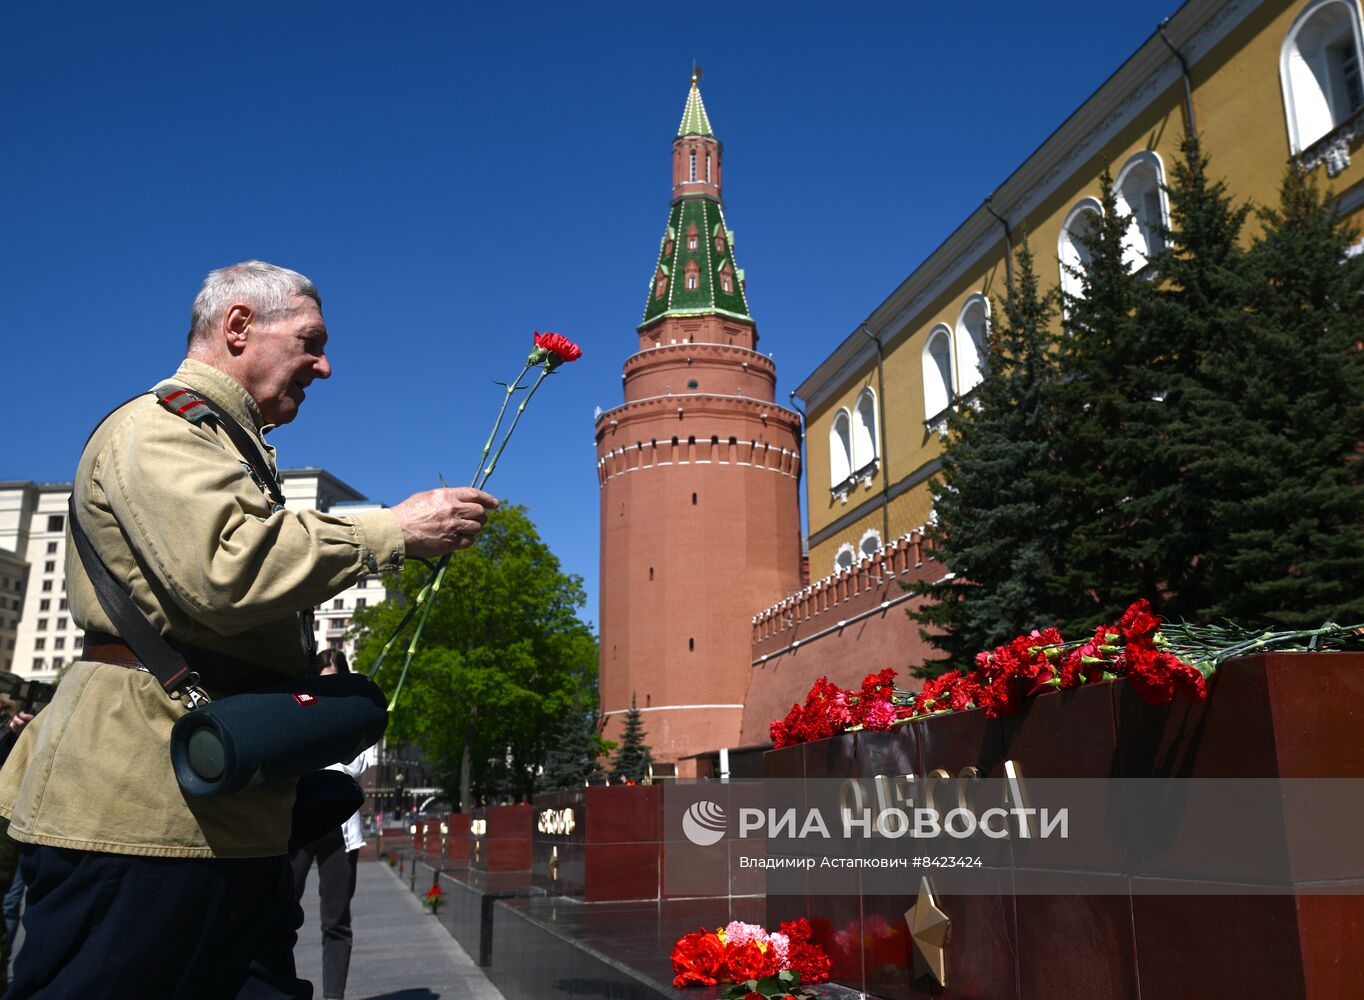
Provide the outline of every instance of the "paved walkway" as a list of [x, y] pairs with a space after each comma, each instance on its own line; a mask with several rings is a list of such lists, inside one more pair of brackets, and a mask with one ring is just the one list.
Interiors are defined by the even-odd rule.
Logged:
[[[385, 862], [361, 862], [358, 867], [357, 887], [352, 906], [354, 941], [346, 997], [354, 1000], [502, 1000], [500, 992]], [[317, 997], [321, 998], [321, 955], [316, 868], [313, 868], [303, 900], [305, 918], [295, 953], [299, 975], [314, 982]]]

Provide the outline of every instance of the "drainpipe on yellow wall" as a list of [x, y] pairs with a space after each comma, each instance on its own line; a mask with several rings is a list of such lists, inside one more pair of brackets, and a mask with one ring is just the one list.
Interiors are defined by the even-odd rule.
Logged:
[[1001, 223], [1004, 233], [1006, 248], [1005, 266], [1006, 270], [1006, 284], [1011, 293], [1013, 288], [1013, 275], [1011, 231], [1008, 221], [993, 209], [991, 202], [992, 196], [988, 196], [984, 202], [984, 208]]
[[1183, 54], [1175, 47], [1166, 34], [1168, 18], [1158, 24], [1158, 34], [1165, 44], [1175, 56], [1180, 64], [1185, 92], [1185, 109], [1189, 135], [1197, 136], [1190, 72], [1188, 63]]
[[890, 477], [886, 444], [886, 432], [884, 383], [883, 372], [883, 349], [879, 338], [870, 332], [864, 323], [860, 328], [876, 344], [878, 391], [877, 395], [878, 417], [878, 427], [880, 439], [880, 471], [882, 478], [882, 499], [883, 529], [881, 535], [881, 542], [883, 546], [889, 542], [888, 509], [888, 492]]

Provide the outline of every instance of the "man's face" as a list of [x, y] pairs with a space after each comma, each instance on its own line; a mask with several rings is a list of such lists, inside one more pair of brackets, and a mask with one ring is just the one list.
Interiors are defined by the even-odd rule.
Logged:
[[292, 311], [253, 318], [241, 358], [249, 384], [245, 386], [259, 405], [265, 422], [269, 424], [286, 424], [294, 418], [305, 397], [305, 391], [314, 379], [325, 379], [331, 375], [331, 365], [325, 355], [327, 330], [317, 303], [309, 297], [294, 295], [291, 301]]

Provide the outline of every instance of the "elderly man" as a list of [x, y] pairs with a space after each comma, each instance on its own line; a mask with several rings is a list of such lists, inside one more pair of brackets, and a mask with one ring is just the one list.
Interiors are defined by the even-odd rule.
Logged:
[[[253, 260], [211, 272], [194, 302], [187, 357], [172, 378], [118, 408], [99, 425], [85, 446], [74, 480], [74, 509], [96, 552], [139, 610], [201, 675], [210, 695], [228, 695], [305, 674], [309, 649], [300, 616], [367, 574], [397, 570], [405, 556], [429, 557], [468, 547], [498, 501], [475, 488], [441, 489], [418, 494], [389, 509], [344, 516], [284, 509], [265, 431], [294, 419], [314, 381], [331, 376], [320, 296], [310, 280], [292, 271]], [[143, 669], [102, 608], [73, 545], [68, 545], [67, 582], [72, 616], [87, 631], [83, 659], [71, 665], [52, 704], [27, 728], [0, 776], [0, 814], [10, 817], [28, 893], [27, 934], [8, 997], [231, 997], [243, 986], [251, 958], [290, 932], [297, 910], [287, 856], [294, 783], [262, 786], [234, 796], [187, 800], [176, 783], [167, 749], [172, 725], [187, 709]]]

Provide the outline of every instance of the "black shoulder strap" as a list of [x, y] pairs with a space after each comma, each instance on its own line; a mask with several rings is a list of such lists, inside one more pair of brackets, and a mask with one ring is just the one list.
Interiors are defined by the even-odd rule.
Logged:
[[93, 547], [79, 519], [73, 490], [69, 503], [69, 519], [72, 536], [83, 566], [95, 590], [99, 603], [115, 627], [119, 635], [132, 649], [169, 695], [173, 695], [183, 687], [193, 684], [197, 679], [181, 655], [176, 652], [133, 603], [128, 593], [116, 583], [107, 567]]
[[[228, 434], [238, 451], [254, 471], [272, 506], [272, 511], [282, 510], [285, 506], [285, 500], [279, 479], [266, 461], [251, 435], [227, 412], [210, 398], [199, 394], [199, 402], [208, 407]], [[304, 647], [310, 665], [315, 658], [317, 651], [317, 639], [314, 624], [314, 612], [311, 607], [297, 614]]]
[[252, 437], [226, 409], [201, 392], [179, 389], [167, 392], [157, 389], [158, 399], [162, 406], [196, 424], [206, 419], [215, 420], [224, 429], [266, 494], [274, 509], [284, 508], [285, 502], [281, 484]]

